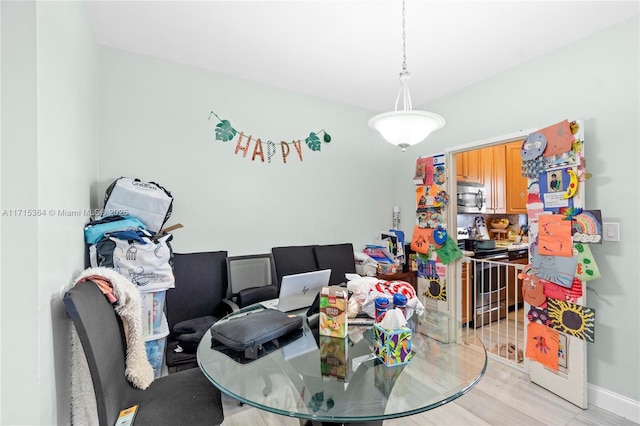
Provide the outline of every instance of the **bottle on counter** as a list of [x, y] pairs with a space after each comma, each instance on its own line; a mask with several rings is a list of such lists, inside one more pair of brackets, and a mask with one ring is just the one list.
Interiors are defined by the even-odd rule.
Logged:
[[400, 293], [395, 293], [393, 297], [393, 304], [394, 308], [396, 308], [400, 309], [405, 317], [406, 319], [406, 311], [407, 297]]
[[388, 299], [383, 297], [378, 297], [380, 298], [376, 298], [374, 302], [375, 306], [375, 322], [381, 322], [389, 307], [389, 303]]

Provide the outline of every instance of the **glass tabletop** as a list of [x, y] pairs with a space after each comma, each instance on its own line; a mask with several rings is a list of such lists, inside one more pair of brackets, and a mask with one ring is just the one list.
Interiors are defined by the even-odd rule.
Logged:
[[[213, 349], [210, 331], [206, 333], [198, 347], [197, 358], [201, 370], [221, 391], [248, 405], [281, 415], [327, 422], [357, 422], [388, 419], [406, 416], [432, 409], [458, 398], [475, 386], [484, 374], [487, 364], [486, 352], [481, 348], [453, 343], [443, 343], [417, 332], [412, 333], [412, 358], [408, 363], [389, 367], [373, 356], [374, 334], [372, 325], [350, 325], [348, 337], [341, 339], [317, 335], [317, 324], [311, 329], [305, 319], [302, 331], [283, 339], [276, 344], [263, 345], [260, 351], [247, 354]], [[259, 309], [259, 305], [241, 311]]]

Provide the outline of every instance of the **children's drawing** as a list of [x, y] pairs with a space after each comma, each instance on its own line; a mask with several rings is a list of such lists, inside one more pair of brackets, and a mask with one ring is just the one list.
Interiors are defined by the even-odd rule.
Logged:
[[572, 221], [572, 231], [573, 241], [583, 243], [602, 244], [602, 225], [601, 210], [584, 210], [583, 212], [575, 216]]
[[547, 307], [549, 316], [551, 322], [549, 326], [554, 329], [589, 342], [594, 342], [595, 336], [595, 310], [591, 308], [567, 302], [549, 298]]

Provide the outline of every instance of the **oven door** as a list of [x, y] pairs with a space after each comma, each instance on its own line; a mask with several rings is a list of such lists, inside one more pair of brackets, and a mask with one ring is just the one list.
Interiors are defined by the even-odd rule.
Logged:
[[474, 325], [478, 327], [506, 317], [507, 313], [506, 287], [507, 283], [506, 265], [502, 265], [497, 263], [480, 261], [475, 263], [474, 278], [475, 295], [474, 306]]

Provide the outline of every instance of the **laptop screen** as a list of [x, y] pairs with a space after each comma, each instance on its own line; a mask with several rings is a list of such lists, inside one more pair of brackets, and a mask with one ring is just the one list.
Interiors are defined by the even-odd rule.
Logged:
[[331, 273], [331, 269], [322, 270], [283, 276], [280, 288], [278, 310], [285, 312], [309, 307], [322, 287], [328, 286]]

